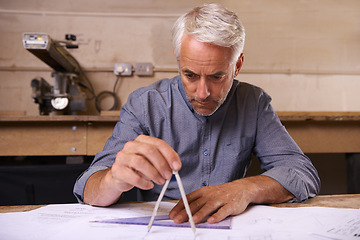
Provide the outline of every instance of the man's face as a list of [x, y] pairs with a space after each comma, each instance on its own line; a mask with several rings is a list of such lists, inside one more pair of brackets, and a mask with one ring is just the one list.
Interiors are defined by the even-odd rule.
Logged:
[[230, 48], [217, 46], [212, 44], [199, 42], [190, 36], [184, 34], [182, 41], [180, 52], [180, 58], [178, 61], [180, 74], [181, 76], [187, 98], [196, 112], [201, 115], [208, 116], [214, 113], [221, 105], [224, 102], [233, 82], [233, 78], [237, 75], [241, 67], [243, 59], [242, 54], [237, 63], [233, 62], [232, 51]]

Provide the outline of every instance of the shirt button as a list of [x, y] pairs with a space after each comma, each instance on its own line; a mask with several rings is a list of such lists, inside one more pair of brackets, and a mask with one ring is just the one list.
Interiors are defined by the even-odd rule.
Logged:
[[203, 154], [206, 156], [210, 155], [209, 154], [209, 153], [206, 149]]

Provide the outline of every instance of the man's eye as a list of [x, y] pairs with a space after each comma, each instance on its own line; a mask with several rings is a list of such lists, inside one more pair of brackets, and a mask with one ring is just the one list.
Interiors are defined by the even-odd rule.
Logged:
[[189, 73], [184, 75], [186, 76], [186, 77], [191, 80], [196, 79], [197, 75]]
[[211, 76], [210, 76], [213, 81], [221, 81], [222, 80], [224, 76], [220, 75], [213, 75]]

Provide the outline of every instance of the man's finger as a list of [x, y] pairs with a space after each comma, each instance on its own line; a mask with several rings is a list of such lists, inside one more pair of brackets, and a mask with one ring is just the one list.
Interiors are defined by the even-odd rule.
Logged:
[[[131, 141], [126, 143], [123, 150], [119, 154], [119, 158], [123, 157], [122, 154], [128, 154], [126, 163], [125, 164], [143, 173], [152, 179], [156, 182], [161, 176], [163, 179], [167, 179], [171, 177], [172, 173], [171, 169], [166, 160], [162, 154], [156, 146], [148, 143], [135, 140], [136, 141]], [[140, 171], [142, 169], [145, 171]]]
[[246, 209], [249, 203], [243, 198], [231, 198], [233, 199], [228, 199], [222, 207], [210, 217], [208, 218], [207, 222], [212, 223], [220, 222], [221, 221], [227, 217], [233, 215], [238, 215], [244, 212]]
[[232, 206], [228, 205], [230, 204], [226, 204], [222, 207], [216, 212], [210, 216], [207, 220], [207, 222], [211, 224], [219, 222], [223, 220], [227, 217], [231, 215], [232, 215]]
[[[180, 200], [172, 210], [170, 211], [169, 216], [170, 219], [174, 220], [175, 223], [181, 223], [188, 220], [188, 216], [184, 205], [183, 200]], [[192, 215], [193, 215], [206, 203], [205, 199], [201, 198], [201, 194], [198, 193], [202, 191], [201, 190], [197, 190], [197, 191], [190, 193], [186, 195]]]
[[186, 208], [184, 208], [183, 200], [180, 200], [172, 209], [169, 214], [169, 218], [173, 220], [174, 220], [175, 216], [177, 216], [179, 213], [181, 211]]
[[[143, 176], [133, 169], [126, 167], [120, 169], [121, 173], [116, 175], [119, 182], [124, 183], [117, 186], [119, 187], [121, 191], [127, 191], [134, 187], [134, 186], [140, 189], [147, 190], [152, 189], [154, 186], [153, 182], [147, 179]], [[131, 186], [133, 186], [132, 187], [128, 187]]]
[[[215, 212], [221, 207], [225, 204], [224, 202], [219, 199], [217, 200], [209, 200], [204, 203], [196, 212], [193, 216], [194, 222], [198, 223], [208, 218], [211, 214]], [[204, 198], [203, 200], [205, 201]]]
[[150, 144], [155, 145], [167, 162], [172, 170], [179, 171], [181, 168], [181, 161], [178, 155], [173, 148], [164, 141], [161, 139], [148, 136], [144, 135], [140, 135], [134, 140], [141, 142]]

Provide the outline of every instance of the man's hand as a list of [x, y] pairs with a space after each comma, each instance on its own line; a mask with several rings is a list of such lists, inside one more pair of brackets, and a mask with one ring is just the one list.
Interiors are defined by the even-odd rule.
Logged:
[[[207, 222], [210, 223], [215, 223], [220, 221], [231, 215], [237, 215], [243, 212], [250, 203], [272, 203], [283, 202], [292, 199], [294, 196], [280, 185], [279, 183], [271, 178], [264, 176], [257, 176], [241, 179], [220, 185], [215, 185], [199, 189], [187, 195], [188, 200], [195, 224], [200, 223], [208, 217]], [[169, 217], [176, 223], [181, 223], [188, 220], [188, 217], [184, 208], [182, 199], [170, 212]]]
[[113, 177], [114, 183], [118, 186], [120, 191], [128, 191], [134, 186], [146, 190], [153, 188], [154, 182], [160, 185], [164, 184], [166, 179], [171, 178], [172, 174], [172, 169], [179, 170], [181, 166], [181, 162], [179, 157], [175, 151], [164, 141], [150, 136], [140, 135], [134, 141], [130, 141], [126, 143], [122, 151], [117, 154], [115, 162], [111, 169], [111, 173]]
[[160, 185], [164, 184], [165, 180], [172, 176], [172, 170], [178, 171], [181, 167], [181, 162], [177, 153], [164, 141], [160, 139], [143, 135], [139, 135], [134, 141], [130, 141], [125, 144], [123, 149], [117, 153], [115, 161], [111, 168], [93, 174], [87, 181], [84, 192], [84, 202], [94, 205], [105, 206], [115, 203], [119, 198], [122, 193], [131, 189], [135, 186], [141, 189], [147, 190], [153, 188], [155, 183]]

